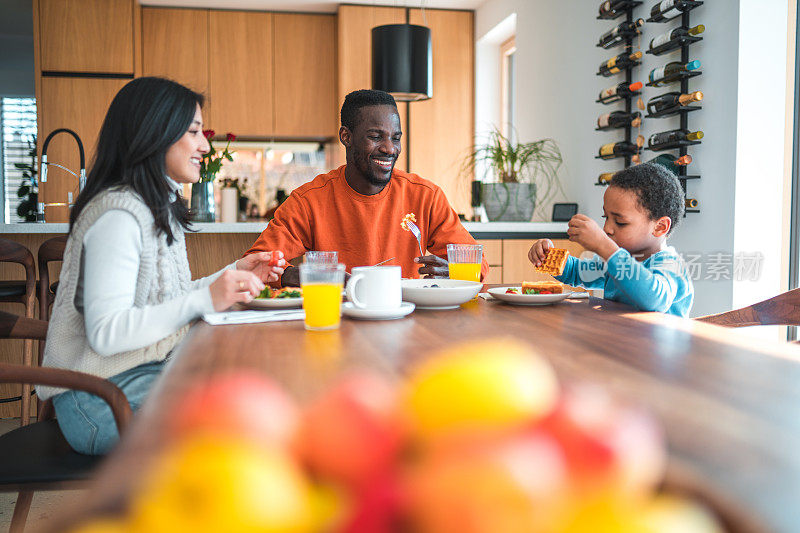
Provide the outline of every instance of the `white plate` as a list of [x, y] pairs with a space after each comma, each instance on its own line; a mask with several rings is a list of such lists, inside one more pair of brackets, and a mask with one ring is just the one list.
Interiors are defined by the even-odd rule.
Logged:
[[257, 298], [243, 305], [251, 309], [275, 309], [298, 308], [302, 307], [303, 297], [298, 297], [296, 298]]
[[399, 307], [387, 309], [363, 309], [355, 307], [351, 302], [342, 303], [342, 312], [345, 316], [356, 319], [367, 320], [389, 320], [402, 318], [414, 311], [415, 307], [414, 303], [402, 302]]
[[479, 282], [444, 279], [407, 279], [401, 281], [402, 293], [403, 300], [415, 303], [418, 309], [454, 309], [474, 298], [480, 291], [483, 285]]
[[519, 294], [505, 293], [508, 288], [520, 289], [520, 286], [491, 287], [488, 291], [493, 297], [504, 302], [517, 305], [547, 305], [562, 301], [570, 297], [572, 293], [568, 292], [557, 294]]

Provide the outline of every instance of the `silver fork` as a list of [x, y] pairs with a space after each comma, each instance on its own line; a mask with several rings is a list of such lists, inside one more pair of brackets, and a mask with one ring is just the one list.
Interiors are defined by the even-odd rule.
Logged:
[[424, 256], [423, 248], [421, 242], [421, 233], [419, 229], [413, 221], [409, 220], [405, 223], [409, 229], [414, 235], [417, 239], [420, 251], [420, 256]]

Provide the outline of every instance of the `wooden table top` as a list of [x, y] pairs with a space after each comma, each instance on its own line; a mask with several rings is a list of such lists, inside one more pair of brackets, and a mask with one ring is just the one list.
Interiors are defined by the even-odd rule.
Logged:
[[800, 514], [800, 347], [749, 341], [736, 332], [656, 313], [633, 313], [624, 305], [592, 298], [539, 307], [518, 307], [480, 299], [467, 303], [459, 310], [415, 312], [405, 319], [384, 322], [343, 320], [341, 329], [327, 332], [305, 332], [302, 321], [224, 326], [196, 325], [183, 343], [119, 446], [102, 466], [81, 507], [70, 510], [70, 517], [59, 517], [57, 530], [74, 517], [112, 513], [122, 510], [141, 470], [164, 444], [162, 428], [185, 387], [230, 368], [248, 368], [268, 374], [286, 386], [300, 402], [311, 397], [347, 369], [368, 367], [401, 378], [413, 363], [452, 343], [497, 336], [512, 336], [530, 343], [552, 363], [561, 380], [591, 381], [654, 411], [665, 429], [671, 458], [690, 467], [699, 477], [724, 490], [776, 531], [796, 530]]

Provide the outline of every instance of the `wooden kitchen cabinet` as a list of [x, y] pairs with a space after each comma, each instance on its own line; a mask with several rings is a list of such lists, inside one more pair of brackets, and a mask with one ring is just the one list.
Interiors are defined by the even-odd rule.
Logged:
[[[372, 67], [371, 28], [382, 25], [405, 23], [405, 8], [345, 5], [339, 5], [337, 21], [338, 92], [337, 111], [340, 109], [346, 95], [355, 90], [372, 88]], [[399, 102], [398, 109], [404, 134], [402, 141], [402, 153], [396, 164], [397, 169], [408, 169], [406, 157], [408, 150], [406, 129], [407, 121], [406, 115], [407, 103]], [[340, 165], [345, 163], [344, 148], [340, 144]]]
[[454, 209], [459, 213], [471, 213], [471, 177], [461, 174], [462, 163], [471, 150], [474, 138], [474, 13], [470, 11], [427, 10], [411, 9], [410, 14], [410, 23], [430, 27], [432, 35], [433, 70], [433, 98], [410, 104], [410, 170], [415, 173], [434, 182], [442, 188]]
[[[209, 87], [209, 11], [197, 9], [179, 9], [142, 7], [142, 72], [144, 76], [159, 76], [171, 79], [207, 96]], [[207, 123], [210, 103], [206, 102], [204, 113]]]
[[135, 0], [33, 0], [39, 2], [39, 28], [42, 71], [109, 73], [134, 74], [134, 20]]
[[285, 137], [310, 137], [329, 138], [337, 135], [336, 60], [336, 20], [334, 15], [315, 15], [275, 13], [273, 17], [274, 45], [275, 131]]
[[274, 119], [273, 17], [272, 13], [236, 11], [212, 11], [209, 14], [209, 98], [210, 103], [209, 124], [220, 134], [230, 132], [243, 137], [263, 137], [275, 134]]
[[[42, 77], [41, 82], [41, 96], [38, 108], [41, 118], [42, 130], [38, 139], [40, 150], [46, 135], [58, 128], [69, 128], [76, 132], [81, 138], [85, 151], [87, 172], [93, 158], [97, 137], [109, 105], [118, 91], [131, 80], [124, 79], [49, 77]], [[48, 203], [53, 202], [67, 202], [67, 192], [73, 192], [73, 199], [77, 197], [78, 189], [78, 179], [59, 168], [50, 166], [48, 170], [48, 181], [40, 184], [40, 201]], [[77, 173], [79, 168], [78, 148], [73, 138], [69, 134], [62, 133], [54, 137], [48, 148], [48, 162], [60, 164]], [[68, 210], [64, 207], [54, 207], [45, 209], [46, 222], [68, 222]]]

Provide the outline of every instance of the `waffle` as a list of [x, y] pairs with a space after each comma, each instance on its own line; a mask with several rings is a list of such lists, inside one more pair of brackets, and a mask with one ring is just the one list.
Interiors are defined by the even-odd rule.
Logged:
[[561, 294], [563, 291], [563, 284], [553, 281], [539, 281], [535, 282], [523, 282], [521, 288], [522, 294], [538, 294], [542, 291], [546, 291], [552, 294]]
[[552, 276], [557, 276], [563, 273], [569, 253], [566, 249], [549, 248], [545, 259], [539, 267], [533, 267], [536, 271], [545, 273]]
[[416, 222], [416, 218], [414, 214], [415, 213], [407, 213], [403, 218], [401, 222], [401, 228], [406, 231], [411, 231], [409, 227], [408, 228], [408, 223], [409, 221]]

